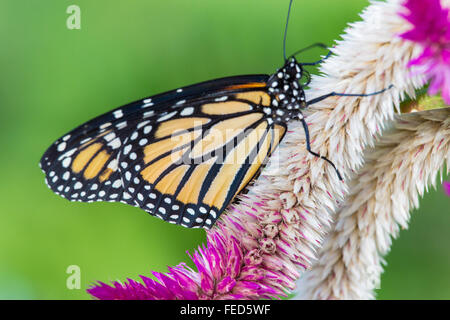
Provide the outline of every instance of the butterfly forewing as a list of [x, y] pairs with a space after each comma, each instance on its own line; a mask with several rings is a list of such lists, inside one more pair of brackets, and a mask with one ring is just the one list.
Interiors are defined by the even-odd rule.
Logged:
[[71, 200], [84, 201], [119, 201], [138, 206], [161, 219], [188, 227], [211, 227], [224, 209], [258, 172], [268, 155], [272, 152], [285, 133], [285, 125], [275, 124], [265, 116], [264, 109], [270, 106], [271, 99], [266, 89], [267, 76], [243, 76], [216, 80], [176, 90], [139, 101], [114, 110], [84, 124], [55, 142], [41, 159], [41, 166], [47, 177], [48, 184], [53, 191]]
[[126, 122], [113, 123], [105, 122], [97, 128], [93, 129], [80, 127], [77, 131], [68, 134], [54, 143], [47, 151], [41, 159], [41, 167], [46, 174], [49, 187], [58, 194], [70, 200], [87, 202], [120, 199], [122, 191], [122, 185], [118, 167], [117, 157], [124, 141], [129, 133]]

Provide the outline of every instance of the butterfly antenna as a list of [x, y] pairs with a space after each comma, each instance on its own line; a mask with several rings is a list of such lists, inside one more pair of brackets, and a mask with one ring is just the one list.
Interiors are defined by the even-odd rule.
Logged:
[[[314, 43], [293, 53], [290, 57], [293, 57], [299, 54], [300, 53], [316, 47], [319, 47], [324, 49], [328, 49], [327, 45], [323, 43]], [[330, 53], [327, 54], [331, 54], [331, 51]]]
[[290, 0], [287, 17], [284, 34], [283, 45], [283, 56], [285, 61], [287, 61], [286, 52], [286, 41], [288, 25], [290, 14], [292, 4], [293, 0]]

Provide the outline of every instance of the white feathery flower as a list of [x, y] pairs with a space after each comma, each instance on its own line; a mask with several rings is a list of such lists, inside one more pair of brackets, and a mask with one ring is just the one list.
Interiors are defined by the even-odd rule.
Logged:
[[[362, 165], [364, 147], [374, 144], [376, 134], [382, 130], [386, 121], [393, 118], [395, 109], [406, 94], [414, 97], [414, 90], [424, 84], [420, 76], [411, 77], [406, 65], [409, 60], [419, 54], [420, 49], [415, 43], [402, 41], [397, 35], [409, 27], [397, 14], [401, 3], [397, 0], [385, 2], [373, 2], [361, 15], [362, 21], [351, 24], [332, 50], [334, 54], [322, 63], [320, 69], [322, 76], [314, 76], [309, 89], [306, 93], [309, 99], [333, 92], [344, 93], [371, 93], [394, 85], [395, 87], [381, 94], [368, 97], [331, 97], [308, 107], [306, 120], [309, 125], [311, 140], [311, 149], [334, 162], [343, 176], [347, 177]], [[300, 122], [292, 122], [282, 144], [260, 176], [249, 189], [249, 193], [240, 197], [240, 202], [232, 206], [222, 215], [213, 231], [221, 229], [226, 230], [242, 243], [249, 252], [260, 252], [267, 263], [292, 279], [300, 276], [300, 272], [310, 268], [330, 226], [337, 206], [342, 202], [347, 190], [346, 183], [341, 182], [331, 164], [310, 154], [306, 150], [304, 130]]]
[[450, 170], [450, 108], [412, 113], [397, 116], [392, 129], [383, 135], [374, 148], [368, 151], [365, 165], [352, 182], [350, 193], [344, 205], [338, 212], [335, 224], [322, 249], [319, 261], [299, 281], [299, 298], [306, 299], [374, 299], [374, 290], [379, 282], [382, 270], [383, 256], [389, 251], [392, 241], [398, 234], [400, 228], [407, 228], [411, 210], [418, 207], [419, 199], [430, 185], [435, 186], [436, 173], [446, 165]]

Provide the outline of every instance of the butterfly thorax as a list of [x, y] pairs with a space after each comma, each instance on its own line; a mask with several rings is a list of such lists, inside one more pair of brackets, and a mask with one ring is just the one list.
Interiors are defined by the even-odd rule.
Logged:
[[272, 118], [276, 121], [281, 121], [286, 122], [293, 118], [297, 118], [301, 113], [300, 109], [306, 107], [305, 99], [305, 95], [303, 87], [299, 82], [303, 75], [303, 70], [300, 64], [293, 58], [286, 61], [285, 65], [277, 70], [268, 80], [269, 93], [272, 99], [272, 108], [268, 108], [264, 110], [266, 114], [272, 113]]

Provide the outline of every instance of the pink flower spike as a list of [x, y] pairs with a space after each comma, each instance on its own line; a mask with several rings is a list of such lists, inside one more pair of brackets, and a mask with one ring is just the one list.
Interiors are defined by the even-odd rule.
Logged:
[[413, 74], [423, 74], [430, 83], [428, 94], [435, 95], [440, 91], [445, 102], [450, 105], [450, 12], [449, 8], [444, 8], [439, 0], [406, 0], [403, 5], [407, 12], [399, 14], [412, 25], [412, 29], [400, 35], [403, 39], [415, 42], [421, 44], [423, 48], [422, 53], [416, 58], [411, 60], [407, 65], [413, 68]]
[[[258, 249], [247, 251], [240, 246], [240, 242], [225, 229], [218, 228], [208, 234], [207, 246], [199, 247], [193, 254], [189, 255], [196, 267], [197, 271], [193, 270], [183, 263], [173, 267], [168, 267], [168, 273], [152, 272], [156, 280], [143, 276], [141, 278], [143, 283], [130, 279], [124, 282], [114, 282], [110, 285], [100, 282], [90, 287], [87, 292], [95, 298], [103, 300], [167, 300], [172, 299], [183, 300], [212, 299], [265, 299], [278, 298], [286, 295], [287, 290], [294, 288], [294, 278], [285, 276], [280, 270], [286, 266], [274, 256], [264, 255], [265, 265]], [[279, 270], [269, 270], [272, 265]]]

